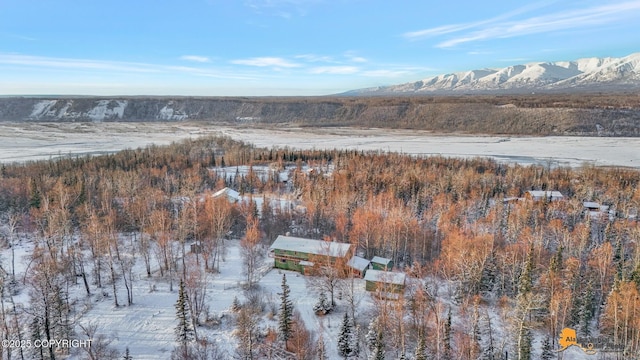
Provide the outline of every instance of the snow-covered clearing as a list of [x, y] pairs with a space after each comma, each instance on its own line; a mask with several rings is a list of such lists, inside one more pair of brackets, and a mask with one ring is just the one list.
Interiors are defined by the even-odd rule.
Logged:
[[[177, 323], [175, 306], [178, 286], [174, 280], [172, 291], [167, 278], [160, 278], [156, 272], [153, 277], [147, 278], [142, 260], [138, 259], [134, 271], [133, 295], [134, 305], [114, 307], [112, 287], [106, 284], [101, 290], [91, 285], [92, 295], [87, 297], [81, 281], [69, 290], [74, 308], [74, 316], [78, 317], [75, 329], [77, 339], [85, 339], [80, 326], [97, 325], [97, 335], [103, 335], [110, 340], [110, 345], [122, 353], [128, 348], [135, 359], [169, 359], [176, 344], [174, 330]], [[232, 358], [235, 353], [237, 342], [233, 334], [235, 326], [231, 309], [234, 298], [245, 301], [245, 292], [242, 285], [245, 278], [238, 240], [228, 240], [226, 255], [218, 273], [208, 273], [206, 304], [211, 315], [220, 318], [220, 325], [197, 327], [198, 335], [216, 343], [225, 358]], [[282, 274], [286, 273], [294, 307], [300, 314], [307, 328], [317, 333], [322, 331], [330, 360], [338, 358], [336, 342], [343, 314], [348, 308], [346, 301], [338, 301], [338, 308], [331, 314], [321, 317], [314, 315], [313, 308], [318, 298], [314, 290], [310, 289], [307, 278], [295, 272], [272, 269], [273, 259], [266, 258], [260, 270], [261, 278], [258, 285], [261, 299], [267, 304], [267, 308], [278, 307], [280, 299], [278, 294], [281, 290]], [[29, 266], [29, 256], [33, 249], [33, 241], [23, 237], [16, 247], [16, 279], [22, 279]], [[356, 279], [354, 283], [361, 311], [366, 312], [371, 305], [370, 296], [365, 292], [363, 279]], [[0, 253], [3, 268], [10, 269], [11, 249], [3, 249]], [[26, 288], [21, 285], [21, 292], [13, 300], [28, 306], [29, 296]], [[265, 315], [260, 326], [277, 328], [277, 318], [270, 318]], [[121, 283], [118, 288], [120, 303], [126, 303], [126, 293]], [[71, 355], [69, 359], [80, 359], [80, 355]]]

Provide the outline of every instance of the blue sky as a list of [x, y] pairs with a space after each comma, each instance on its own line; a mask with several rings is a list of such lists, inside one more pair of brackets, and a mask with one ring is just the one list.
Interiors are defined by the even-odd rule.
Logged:
[[585, 57], [621, 57], [640, 51], [640, 0], [448, 1], [405, 0], [149, 0], [0, 0], [0, 94], [159, 95], [213, 95], [217, 96], [256, 95], [324, 95], [365, 87], [403, 83], [443, 73], [540, 61], [572, 60]]

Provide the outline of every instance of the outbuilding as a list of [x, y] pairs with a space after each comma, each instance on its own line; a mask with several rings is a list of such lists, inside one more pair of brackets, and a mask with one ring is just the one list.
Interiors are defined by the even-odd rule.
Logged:
[[399, 294], [404, 293], [405, 287], [406, 275], [405, 273], [384, 271], [370, 269], [366, 273], [364, 278], [365, 282], [365, 289], [368, 291], [379, 291], [383, 293], [392, 293]]

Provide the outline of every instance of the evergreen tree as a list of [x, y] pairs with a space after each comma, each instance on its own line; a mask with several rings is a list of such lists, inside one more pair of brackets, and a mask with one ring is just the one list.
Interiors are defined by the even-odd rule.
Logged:
[[367, 334], [365, 335], [365, 339], [367, 343], [368, 350], [370, 351], [374, 351], [374, 350], [377, 345], [379, 326], [378, 317], [374, 317], [369, 324]]
[[29, 206], [33, 208], [40, 208], [42, 199], [42, 196], [38, 188], [34, 179], [31, 179], [31, 184], [30, 188], [31, 192], [29, 202]]
[[417, 346], [415, 350], [414, 356], [414, 360], [427, 360], [426, 346], [424, 338], [425, 337], [421, 335], [420, 337], [419, 335]]
[[488, 258], [487, 264], [483, 267], [480, 281], [479, 286], [479, 291], [485, 293], [490, 292], [493, 290], [497, 275], [498, 269], [497, 271], [496, 261], [493, 255]]
[[279, 323], [278, 327], [279, 331], [279, 339], [285, 342], [285, 349], [288, 345], [288, 341], [292, 336], [292, 326], [293, 308], [293, 304], [290, 298], [290, 289], [286, 281], [286, 276], [287, 275], [283, 274], [282, 283], [281, 287], [283, 292], [277, 294], [281, 296], [281, 301], [279, 315]]
[[451, 312], [451, 308], [449, 308], [444, 330], [444, 358], [446, 359], [450, 359], [451, 357], [451, 337], [452, 325]]
[[352, 344], [353, 330], [351, 322], [347, 312], [345, 313], [343, 319], [340, 332], [338, 339], [338, 351], [340, 356], [346, 358], [352, 355]]
[[631, 280], [635, 282], [639, 290], [640, 288], [640, 262], [638, 262], [636, 266], [631, 275]]
[[130, 351], [128, 347], [126, 347], [125, 353], [123, 357], [123, 360], [133, 360], [133, 358], [130, 354]]
[[555, 356], [553, 349], [552, 351], [551, 343], [549, 337], [546, 337], [543, 342], [542, 347], [542, 349], [541, 360], [550, 360], [554, 358]]
[[517, 350], [518, 352], [518, 360], [532, 360], [532, 337], [530, 329], [529, 330], [526, 326], [522, 326], [520, 330], [520, 336], [521, 340], [518, 345], [519, 345]]
[[621, 240], [620, 239], [616, 242], [613, 256], [613, 263], [616, 269], [615, 281], [618, 282], [623, 280], [623, 274], [624, 256], [624, 252]]
[[591, 280], [587, 280], [587, 285], [583, 292], [580, 295], [580, 304], [578, 330], [581, 335], [587, 337], [591, 336], [590, 325], [591, 321], [595, 313], [595, 296], [593, 288], [593, 283]]
[[549, 271], [553, 273], [558, 273], [561, 269], [562, 271], [563, 253], [563, 248], [564, 247], [560, 246], [555, 254], [552, 258], [550, 264]]
[[188, 343], [194, 340], [195, 336], [195, 332], [192, 326], [191, 312], [189, 306], [188, 294], [185, 292], [184, 283], [181, 279], [179, 287], [178, 299], [175, 305], [176, 311], [176, 316], [178, 320], [178, 324], [175, 329], [176, 339], [181, 345], [186, 347]]
[[[34, 316], [29, 326], [31, 338], [33, 344], [37, 339], [38, 341], [42, 339], [42, 328], [40, 320], [38, 317]], [[44, 347], [39, 347], [32, 350], [38, 355], [40, 359], [44, 359]]]
[[383, 331], [379, 330], [375, 339], [375, 343], [371, 353], [369, 357], [369, 360], [384, 360], [385, 358], [385, 348], [383, 336]]
[[352, 356], [353, 356], [357, 357], [360, 353], [360, 345], [359, 341], [360, 335], [360, 329], [359, 325], [355, 324], [355, 320], [356, 319], [352, 318], [352, 327], [351, 346]]
[[324, 315], [329, 313], [333, 308], [326, 295], [324, 292], [321, 292], [319, 296], [319, 300], [318, 301], [314, 306], [313, 311], [318, 315]]
[[534, 266], [533, 261], [534, 261], [533, 257], [534, 253], [533, 243], [532, 243], [529, 251], [527, 257], [522, 273], [520, 276], [518, 287], [519, 293], [521, 295], [528, 294], [532, 291], [533, 285], [533, 272]]

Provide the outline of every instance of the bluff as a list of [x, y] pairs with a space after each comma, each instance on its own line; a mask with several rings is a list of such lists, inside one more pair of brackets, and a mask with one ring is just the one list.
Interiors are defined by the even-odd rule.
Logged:
[[299, 97], [271, 98], [249, 97], [244, 98], [200, 97], [10, 97], [0, 98], [0, 121], [21, 122], [177, 122], [192, 121], [265, 126], [277, 124], [303, 126], [353, 126], [416, 129], [445, 132], [497, 134], [610, 136], [640, 136], [640, 98], [634, 94], [602, 95], [555, 95], [476, 96], [364, 97]]

